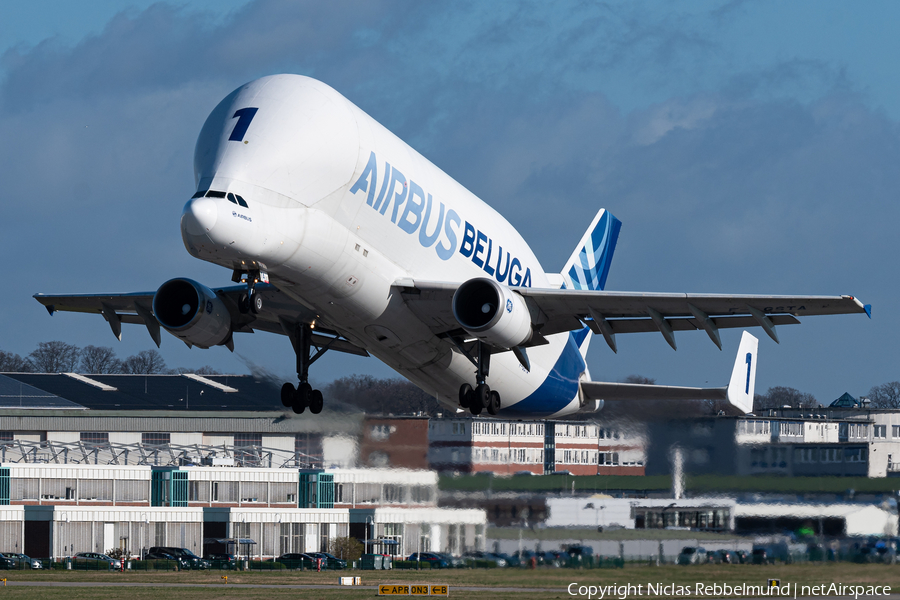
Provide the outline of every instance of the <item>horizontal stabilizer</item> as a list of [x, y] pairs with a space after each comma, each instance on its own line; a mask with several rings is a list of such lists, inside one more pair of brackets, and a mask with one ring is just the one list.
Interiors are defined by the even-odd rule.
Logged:
[[660, 385], [598, 382], [581, 382], [582, 396], [586, 400], [597, 400], [601, 399], [607, 401], [632, 400], [694, 400], [727, 399], [727, 387], [709, 388], [685, 387]]
[[669, 400], [673, 401], [694, 400], [727, 400], [731, 412], [738, 412], [744, 414], [752, 410], [755, 385], [758, 339], [745, 331], [742, 336], [729, 385], [721, 387], [707, 388], [621, 383], [583, 381], [580, 385], [582, 402], [586, 402], [599, 400], [614, 401]]

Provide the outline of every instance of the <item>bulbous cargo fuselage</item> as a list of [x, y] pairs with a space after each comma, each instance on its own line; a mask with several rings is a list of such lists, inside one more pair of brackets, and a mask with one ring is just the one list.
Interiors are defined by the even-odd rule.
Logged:
[[[535, 255], [514, 228], [499, 214], [338, 93], [319, 81], [297, 75], [277, 75], [250, 82], [227, 96], [210, 114], [197, 141], [194, 163], [198, 193], [184, 207], [180, 225], [185, 246], [193, 256], [238, 271], [258, 269], [267, 273], [274, 285], [317, 313], [321, 322], [361, 346], [449, 406], [456, 406], [459, 386], [474, 379], [474, 367], [410, 311], [392, 285], [402, 279], [462, 282], [477, 278], [493, 279], [499, 289], [551, 286]], [[564, 414], [578, 410], [578, 379], [587, 371], [576, 347], [563, 376], [558, 368], [561, 356], [572, 353], [570, 334], [548, 336], [549, 344], [529, 348], [532, 368], [527, 372], [510, 352], [495, 355], [491, 365], [491, 387], [501, 391], [503, 409], [544, 416]]]

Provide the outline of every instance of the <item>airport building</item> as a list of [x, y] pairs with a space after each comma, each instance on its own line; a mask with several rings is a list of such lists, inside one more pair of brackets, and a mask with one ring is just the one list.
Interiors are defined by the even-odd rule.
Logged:
[[647, 474], [670, 473], [673, 450], [678, 447], [683, 460], [685, 472], [696, 474], [749, 475], [888, 477], [900, 475], [900, 411], [845, 407], [821, 407], [808, 409], [773, 409], [735, 418], [721, 417], [652, 423], [648, 425]]
[[152, 546], [180, 546], [198, 553], [229, 550], [258, 560], [293, 552], [326, 550], [334, 538], [353, 536], [364, 542], [368, 551], [400, 556], [427, 549], [457, 553], [484, 548], [486, 517], [483, 510], [438, 508], [437, 475], [434, 471], [396, 468], [351, 469], [359, 456], [364, 422], [363, 415], [325, 411], [314, 418], [295, 414], [281, 406], [277, 386], [246, 376], [21, 374], [0, 374], [0, 550], [57, 558], [84, 551], [104, 552], [118, 547], [138, 556]]
[[641, 431], [633, 428], [598, 423], [539, 421], [508, 421], [496, 419], [444, 418], [430, 421], [428, 433], [429, 448], [428, 457], [431, 467], [441, 472], [513, 474], [524, 471], [540, 474], [567, 471], [574, 475], [644, 475], [644, 437]]

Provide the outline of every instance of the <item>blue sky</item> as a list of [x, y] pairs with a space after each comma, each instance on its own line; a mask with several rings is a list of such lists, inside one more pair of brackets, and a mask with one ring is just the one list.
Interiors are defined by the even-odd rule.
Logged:
[[[761, 335], [758, 387], [790, 385], [827, 402], [843, 393], [865, 394], [872, 386], [900, 378], [894, 345], [898, 335], [897, 220], [900, 177], [900, 92], [895, 63], [900, 43], [891, 26], [900, 18], [898, 3], [792, 2], [316, 2], [1, 2], [0, 11], [0, 161], [4, 192], [0, 239], [7, 262], [6, 293], [0, 318], [0, 349], [25, 355], [43, 340], [114, 346], [122, 357], [153, 346], [142, 327], [125, 326], [120, 344], [99, 317], [48, 313], [30, 297], [35, 293], [149, 291], [173, 276], [188, 276], [212, 286], [229, 284], [229, 273], [188, 256], [177, 229], [181, 208], [193, 190], [192, 149], [205, 117], [223, 96], [250, 79], [280, 71], [311, 75], [337, 89], [510, 219], [531, 243], [546, 270], [559, 270], [598, 207], [605, 206], [624, 222], [608, 288], [635, 291], [800, 294], [853, 294], [874, 305], [873, 320], [858, 316], [807, 318], [802, 326], [780, 328], [780, 346]], [[673, 352], [658, 334], [623, 336], [616, 356], [596, 339], [588, 360], [594, 379], [615, 380], [636, 372], [673, 385], [718, 385], [726, 382], [740, 333], [727, 332], [722, 353], [701, 333], [678, 335], [679, 351]], [[251, 362], [292, 378], [293, 356], [288, 340], [267, 334], [237, 336], [234, 356], [224, 349], [192, 350], [166, 335], [161, 350], [169, 366], [213, 366], [226, 372], [246, 372]], [[354, 372], [392, 374], [376, 361], [329, 355], [314, 366], [313, 378], [321, 382]]]

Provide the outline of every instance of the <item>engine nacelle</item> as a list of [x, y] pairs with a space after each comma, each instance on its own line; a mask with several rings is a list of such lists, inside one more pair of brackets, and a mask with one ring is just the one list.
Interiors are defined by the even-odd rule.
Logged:
[[180, 339], [192, 345], [205, 348], [225, 343], [230, 339], [231, 329], [231, 316], [223, 301], [210, 289], [195, 281], [184, 278], [178, 278], [167, 281], [160, 286], [153, 299], [153, 312], [162, 327]]
[[487, 278], [476, 278], [465, 282], [458, 288], [453, 297], [452, 306], [454, 317], [469, 334], [493, 346], [508, 349], [527, 343], [532, 337], [532, 325], [530, 313], [523, 297], [507, 287]]

